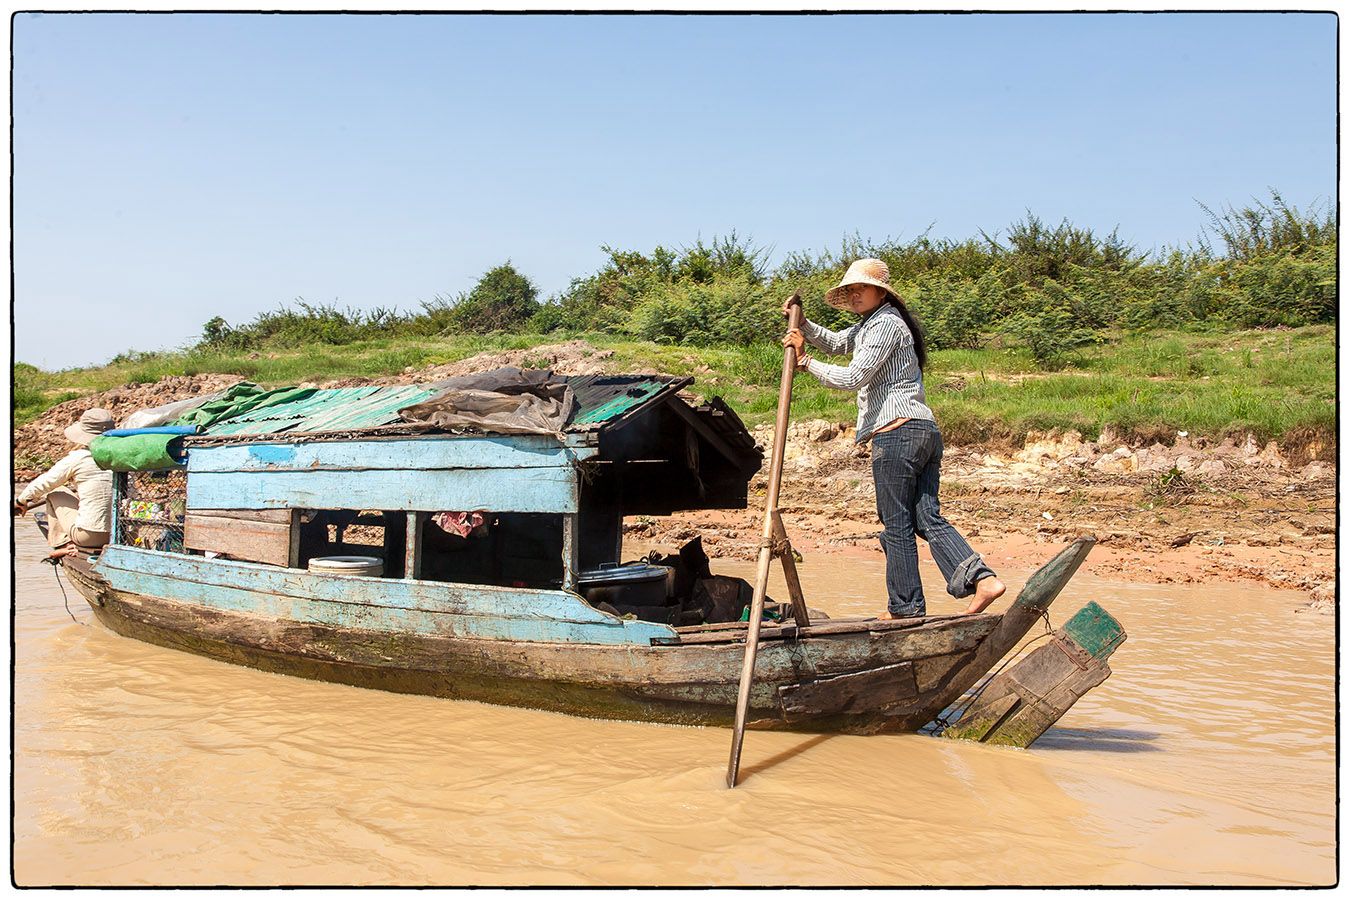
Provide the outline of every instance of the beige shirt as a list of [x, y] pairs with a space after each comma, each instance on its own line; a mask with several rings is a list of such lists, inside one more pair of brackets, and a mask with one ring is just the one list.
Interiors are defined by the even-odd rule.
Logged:
[[79, 502], [75, 526], [90, 532], [109, 532], [110, 525], [113, 485], [113, 473], [99, 468], [87, 448], [79, 447], [60, 460], [48, 471], [29, 484], [19, 495], [18, 500], [26, 504], [42, 499], [54, 490], [72, 483]]

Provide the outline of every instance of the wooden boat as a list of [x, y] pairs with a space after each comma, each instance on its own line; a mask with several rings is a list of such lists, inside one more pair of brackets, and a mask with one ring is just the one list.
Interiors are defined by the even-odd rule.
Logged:
[[[152, 508], [159, 518], [132, 515], [147, 494], [120, 472], [115, 480], [114, 542], [96, 556], [67, 556], [62, 565], [99, 620], [118, 634], [264, 670], [372, 688], [546, 709], [586, 716], [693, 724], [730, 725], [748, 626], [738, 621], [683, 625], [621, 617], [589, 604], [577, 588], [580, 570], [618, 560], [623, 516], [697, 507], [742, 508], [760, 455], [739, 420], [720, 402], [694, 408], [677, 394], [687, 380], [598, 378], [579, 385], [582, 424], [561, 436], [437, 434], [384, 421], [340, 419], [340, 430], [316, 430], [314, 404], [287, 420], [285, 410], [189, 439], [188, 469], [159, 485], [171, 495], [175, 480], [186, 482], [180, 539], [171, 501]], [[1019, 642], [1067, 583], [1093, 543], [1083, 537], [1034, 575], [1006, 613], [906, 619], [834, 618], [762, 627], [750, 706], [751, 727], [859, 732], [914, 731], [932, 721]], [[445, 510], [492, 510], [495, 531], [478, 546], [439, 552], [429, 515]], [[380, 558], [383, 575], [342, 575], [309, 570], [311, 560], [356, 549]], [[352, 544], [344, 529], [378, 526], [380, 543]], [[332, 422], [332, 402], [321, 411]]]

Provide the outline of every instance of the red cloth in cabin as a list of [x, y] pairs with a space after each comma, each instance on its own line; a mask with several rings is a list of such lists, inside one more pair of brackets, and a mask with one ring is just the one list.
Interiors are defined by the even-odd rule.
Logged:
[[431, 518], [432, 522], [446, 532], [466, 538], [476, 529], [482, 526], [485, 520], [481, 511], [448, 511], [434, 514]]

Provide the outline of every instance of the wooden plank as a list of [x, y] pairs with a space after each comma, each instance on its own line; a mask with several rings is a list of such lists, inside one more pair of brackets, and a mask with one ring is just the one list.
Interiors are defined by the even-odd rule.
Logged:
[[290, 525], [202, 515], [189, 512], [184, 520], [184, 544], [185, 548], [229, 554], [231, 558], [288, 567], [291, 560], [292, 529]]
[[[880, 633], [871, 633], [867, 641], [862, 641], [860, 632], [833, 634], [823, 638], [807, 634], [805, 629], [799, 631], [798, 638], [804, 641], [827, 641], [849, 642], [851, 637], [859, 645], [890, 643], [897, 647], [903, 647], [904, 656], [915, 658], [938, 656], [962, 652], [973, 649], [991, 632], [995, 622], [989, 618], [972, 617], [964, 623], [941, 624]], [[744, 636], [710, 633], [680, 637], [679, 646], [744, 646]], [[761, 641], [779, 641], [796, 630], [794, 626], [761, 629]]]
[[[791, 635], [802, 638], [870, 632], [882, 632], [913, 628], [924, 625], [965, 620], [984, 619], [984, 624], [978, 627], [982, 634], [987, 633], [995, 627], [998, 618], [991, 616], [931, 616], [886, 620], [870, 618], [846, 618], [824, 620], [801, 630], [794, 624], [763, 626], [760, 635], [769, 640]], [[731, 642], [744, 642], [747, 622], [737, 622], [698, 626], [689, 626], [678, 629], [679, 642], [693, 644]]]
[[[713, 623], [685, 626], [681, 626], [676, 629], [680, 635], [717, 631], [734, 631], [739, 630], [744, 631], [747, 627], [748, 622], [731, 622]], [[858, 616], [843, 616], [821, 621], [827, 621], [832, 624], [839, 623], [855, 623], [873, 621], [872, 617]]]
[[288, 521], [290, 532], [290, 540], [288, 550], [288, 559], [286, 564], [288, 568], [298, 568], [300, 564], [301, 511], [297, 509], [287, 510], [289, 514]]
[[563, 577], [562, 588], [566, 591], [575, 591], [579, 569], [579, 545], [578, 516], [574, 514], [565, 514], [562, 518], [563, 529], [562, 544]]
[[322, 509], [376, 509], [390, 511], [490, 510], [496, 512], [567, 513], [578, 511], [576, 470], [561, 468], [504, 469], [423, 471], [368, 471], [355, 478], [351, 472], [327, 471], [264, 471], [246, 474], [202, 472], [188, 476], [187, 501], [188, 508], [277, 509], [291, 507]]
[[[741, 647], [729, 646], [671, 648], [644, 646], [635, 642], [582, 644], [577, 643], [485, 640], [476, 637], [426, 636], [375, 630], [353, 632], [350, 626], [326, 626], [339, 631], [323, 631], [324, 626], [200, 605], [190, 596], [181, 601], [117, 592], [122, 601], [145, 610], [149, 618], [185, 632], [187, 638], [210, 632], [215, 623], [224, 623], [216, 634], [234, 643], [251, 642], [288, 653], [317, 652], [349, 663], [453, 674], [457, 679], [474, 670], [491, 678], [522, 677], [534, 680], [580, 680], [590, 684], [622, 686], [627, 696], [669, 699], [710, 711], [721, 710], [723, 725], [735, 699]], [[816, 641], [794, 647], [775, 643], [762, 647], [756, 663], [756, 683], [752, 691], [752, 718], [778, 717], [777, 687], [810, 678], [813, 670], [838, 674], [902, 662], [905, 646], [891, 635], [870, 640]], [[282, 639], [285, 634], [313, 635], [315, 642], [305, 647]], [[163, 621], [162, 612], [170, 606], [181, 612], [172, 623]], [[856, 717], [860, 729], [866, 717]]]
[[[521, 618], [588, 623], [612, 623], [620, 620], [588, 605], [578, 596], [569, 592], [482, 585], [472, 585], [360, 576], [332, 576], [245, 562], [201, 559], [193, 556], [118, 546], [106, 548], [100, 559], [99, 570], [116, 588], [127, 573], [139, 572], [198, 584], [214, 584], [256, 592], [303, 598], [358, 603], [369, 606], [423, 610], [498, 618]], [[653, 625], [652, 636], [674, 636], [673, 629], [665, 625]]]
[[995, 676], [983, 689], [961, 719], [943, 732], [944, 736], [1007, 746], [1028, 747], [1058, 720], [1077, 700], [1109, 677], [1111, 671], [1106, 662], [1087, 652], [1061, 629], [1049, 643], [1036, 648], [1009, 668]]
[[470, 437], [447, 439], [425, 439], [296, 443], [277, 442], [217, 447], [196, 447], [189, 453], [189, 473], [227, 472], [338, 470], [336, 471], [526, 468], [570, 468], [579, 460], [590, 458], [598, 453], [598, 448], [561, 446], [554, 438], [544, 435]]
[[199, 508], [191, 510], [194, 514], [226, 519], [235, 519], [256, 522], [267, 522], [281, 524], [288, 524], [291, 520], [293, 510], [285, 509], [214, 509]]
[[140, 572], [109, 569], [102, 570], [115, 589], [152, 597], [158, 597], [208, 608], [269, 618], [279, 621], [315, 623], [334, 627], [368, 629], [397, 637], [403, 635], [434, 635], [517, 642], [645, 645], [668, 626], [607, 617], [608, 622], [572, 622], [533, 618], [510, 618], [371, 605], [341, 600], [312, 599], [211, 584], [204, 584]]
[[407, 524], [405, 544], [405, 552], [404, 575], [405, 579], [420, 579], [422, 558], [421, 550], [423, 527], [426, 517], [425, 513], [413, 511], [407, 514]]
[[918, 695], [912, 666], [908, 661], [864, 671], [820, 679], [809, 683], [780, 687], [779, 694], [785, 720], [791, 722], [818, 716], [877, 711], [912, 700]]
[[666, 405], [688, 424], [692, 429], [730, 462], [738, 466], [743, 463], [747, 453], [738, 453], [722, 438], [704, 423], [700, 417], [677, 396], [672, 394], [667, 397]]
[[777, 545], [775, 549], [784, 569], [785, 580], [791, 601], [794, 620], [799, 627], [805, 628], [811, 624], [807, 607], [800, 582], [791, 545], [779, 510], [775, 509], [771, 511], [773, 539]]
[[943, 732], [943, 736], [958, 739], [974, 741], [983, 741], [994, 727], [1003, 721], [1021, 702], [1017, 695], [1009, 693], [987, 700], [981, 698], [978, 710], [969, 711], [960, 721]]
[[916, 683], [921, 693], [927, 693], [940, 687], [944, 680], [969, 662], [973, 652], [958, 657], [946, 656], [922, 658], [914, 661]]

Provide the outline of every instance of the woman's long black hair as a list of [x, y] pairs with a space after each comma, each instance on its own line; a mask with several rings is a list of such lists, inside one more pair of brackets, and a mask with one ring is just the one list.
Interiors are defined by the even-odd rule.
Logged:
[[927, 354], [926, 349], [926, 341], [923, 330], [917, 318], [909, 308], [903, 302], [893, 295], [887, 293], [886, 301], [896, 308], [904, 320], [912, 334], [914, 342], [914, 347], [919, 367], [921, 371], [926, 367]]

